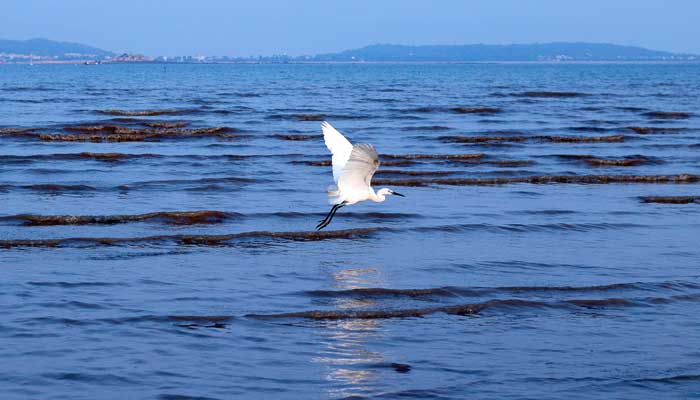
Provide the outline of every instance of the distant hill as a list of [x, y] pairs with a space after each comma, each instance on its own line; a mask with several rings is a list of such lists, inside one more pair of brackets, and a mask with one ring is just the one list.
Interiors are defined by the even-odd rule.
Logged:
[[313, 61], [347, 61], [404, 62], [409, 61], [426, 62], [430, 61], [447, 62], [492, 61], [650, 61], [673, 60], [697, 60], [698, 56], [651, 50], [639, 47], [600, 43], [562, 43], [550, 43], [495, 45], [474, 44], [470, 45], [430, 45], [416, 46], [381, 44], [372, 45], [357, 49], [343, 51], [338, 53], [324, 54], [313, 57]]
[[59, 60], [82, 59], [91, 58], [98, 59], [113, 56], [114, 53], [94, 47], [76, 43], [64, 42], [59, 42], [46, 39], [36, 38], [38, 39], [20, 40], [0, 40], [0, 57], [8, 59], [12, 58], [21, 60], [30, 56], [35, 59], [39, 59], [48, 60], [52, 59]]

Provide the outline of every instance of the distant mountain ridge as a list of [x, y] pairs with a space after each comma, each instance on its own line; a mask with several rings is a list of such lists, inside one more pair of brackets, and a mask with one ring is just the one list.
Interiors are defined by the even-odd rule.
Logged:
[[453, 62], [506, 61], [650, 61], [673, 60], [695, 60], [699, 58], [694, 55], [652, 50], [639, 47], [600, 43], [567, 42], [549, 43], [494, 45], [479, 44], [461, 45], [424, 45], [418, 46], [383, 44], [377, 44], [336, 53], [324, 54], [313, 57], [314, 61], [341, 61], [402, 62], [410, 61], [421, 62]]
[[0, 39], [0, 54], [4, 54], [8, 58], [13, 54], [18, 59], [22, 59], [30, 56], [35, 59], [54, 59], [59, 60], [89, 58], [95, 58], [99, 59], [114, 56], [114, 53], [98, 48], [77, 43], [52, 41], [53, 40], [39, 38], [24, 40], [4, 40]]

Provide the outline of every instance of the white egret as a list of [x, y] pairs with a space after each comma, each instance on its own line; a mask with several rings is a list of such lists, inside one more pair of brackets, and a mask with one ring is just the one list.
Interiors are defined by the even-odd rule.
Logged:
[[325, 218], [315, 228], [320, 231], [330, 223], [338, 209], [345, 206], [368, 200], [379, 202], [385, 201], [387, 195], [405, 196], [388, 188], [383, 188], [375, 192], [371, 185], [371, 180], [379, 165], [378, 155], [372, 144], [358, 144], [353, 146], [343, 135], [327, 122], [321, 123], [325, 143], [332, 154], [332, 162], [333, 178], [337, 186], [328, 190], [329, 202], [333, 207]]

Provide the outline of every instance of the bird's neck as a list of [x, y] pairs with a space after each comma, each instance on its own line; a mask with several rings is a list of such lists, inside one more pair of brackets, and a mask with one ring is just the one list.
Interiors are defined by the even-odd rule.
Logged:
[[385, 195], [378, 194], [372, 189], [370, 189], [370, 200], [374, 201], [375, 202], [384, 202], [386, 198]]

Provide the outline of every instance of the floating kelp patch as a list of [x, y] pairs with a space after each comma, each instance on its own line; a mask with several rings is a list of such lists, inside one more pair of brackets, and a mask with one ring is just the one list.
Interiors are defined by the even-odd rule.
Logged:
[[322, 136], [318, 135], [290, 135], [279, 134], [272, 136], [278, 139], [292, 141], [299, 141], [318, 140], [322, 139]]
[[622, 142], [626, 139], [624, 135], [594, 136], [589, 137], [577, 136], [562, 136], [540, 135], [532, 135], [528, 136], [522, 135], [520, 136], [442, 136], [437, 139], [447, 142], [473, 144], [505, 143], [506, 142], [525, 142], [529, 141], [540, 142], [567, 143], [587, 143], [610, 142]]
[[92, 159], [98, 161], [109, 162], [113, 162], [122, 161], [128, 159], [133, 159], [137, 158], [141, 159], [150, 158], [158, 158], [163, 156], [156, 154], [135, 154], [113, 153], [99, 153], [83, 152], [78, 154], [78, 157]]
[[[57, 134], [43, 134], [39, 135], [40, 140], [45, 141], [88, 142], [130, 142], [149, 141], [172, 138], [218, 137], [219, 138], [239, 138], [243, 135], [229, 134], [237, 130], [230, 127], [215, 127], [191, 129], [154, 129], [132, 128], [117, 126], [97, 126], [88, 128], [96, 130], [86, 132], [108, 132], [105, 134], [96, 133], [88, 134], [71, 134], [67, 135]], [[76, 129], [75, 126], [70, 129]]]
[[622, 166], [636, 166], [648, 164], [652, 163], [649, 159], [643, 158], [635, 158], [613, 159], [591, 158], [585, 158], [583, 161], [592, 166], [599, 167]]
[[129, 128], [117, 125], [74, 125], [72, 126], [65, 126], [63, 129], [70, 132], [76, 132], [83, 133], [81, 132], [90, 133], [96, 133], [100, 132], [109, 133], [114, 133], [122, 129], [127, 132], [129, 131]]
[[625, 128], [636, 133], [644, 135], [651, 134], [673, 134], [681, 132], [684, 129], [680, 128], [658, 127], [647, 127], [633, 126], [629, 126]]
[[189, 125], [189, 121], [148, 121], [143, 124], [153, 128], [163, 128], [170, 129], [181, 128], [185, 127]]
[[645, 203], [650, 203], [673, 204], [688, 204], [695, 203], [700, 204], [700, 196], [643, 196], [639, 199]]
[[376, 232], [379, 228], [363, 228], [332, 231], [299, 231], [293, 232], [255, 231], [232, 234], [212, 235], [161, 235], [145, 237], [99, 238], [86, 237], [78, 238], [43, 239], [30, 239], [0, 240], [0, 248], [35, 247], [69, 247], [86, 248], [100, 246], [156, 245], [161, 244], [189, 245], [194, 246], [216, 246], [235, 245], [237, 241], [252, 239], [282, 240], [303, 242], [308, 241], [320, 241], [334, 239], [355, 239], [368, 238]]
[[29, 128], [9, 127], [0, 127], [0, 135], [6, 135], [10, 136], [15, 135], [20, 135], [32, 132], [36, 130], [33, 128]]
[[556, 175], [533, 176], [523, 177], [499, 178], [441, 178], [427, 179], [395, 180], [381, 179], [372, 181], [375, 186], [387, 185], [420, 187], [434, 185], [470, 186], [475, 185], [500, 185], [521, 183], [538, 184], [604, 184], [627, 183], [666, 184], [687, 184], [700, 182], [700, 175], [684, 174], [676, 175]]
[[134, 215], [85, 216], [77, 215], [46, 215], [24, 214], [0, 217], [0, 221], [17, 221], [26, 226], [46, 226], [69, 225], [104, 225], [119, 224], [133, 222], [157, 222], [174, 225], [217, 224], [238, 216], [240, 214], [218, 211], [205, 210], [203, 211], [184, 211], [156, 212]]
[[690, 118], [693, 114], [688, 112], [677, 112], [657, 111], [645, 112], [644, 115], [651, 118], [660, 119], [686, 119]]
[[633, 155], [620, 158], [603, 158], [590, 155], [558, 155], [559, 158], [575, 160], [584, 162], [590, 166], [597, 167], [624, 167], [644, 165], [655, 164], [661, 163], [661, 161], [651, 157], [640, 155]]

